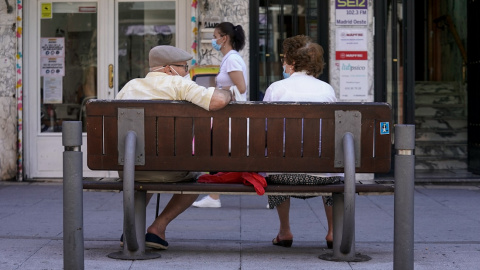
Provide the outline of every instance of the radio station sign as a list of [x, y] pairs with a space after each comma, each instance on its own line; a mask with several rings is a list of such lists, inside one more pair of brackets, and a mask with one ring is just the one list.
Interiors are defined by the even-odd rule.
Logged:
[[347, 26], [364, 26], [368, 24], [368, 0], [335, 0], [336, 16], [336, 25]]

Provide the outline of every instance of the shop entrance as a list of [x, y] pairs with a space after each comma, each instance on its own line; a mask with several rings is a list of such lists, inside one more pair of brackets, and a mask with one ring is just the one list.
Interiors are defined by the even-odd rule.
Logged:
[[[132, 78], [144, 77], [148, 70], [148, 55], [150, 48], [159, 45], [173, 45], [182, 44], [187, 47], [186, 23], [178, 21], [185, 16], [188, 9], [186, 2], [177, 0], [155, 1], [129, 1], [113, 0], [91, 1], [51, 1], [47, 2], [37, 0], [25, 2], [26, 21], [25, 30], [25, 89], [24, 98], [25, 122], [24, 126], [25, 144], [24, 179], [62, 177], [62, 154], [64, 150], [61, 141], [63, 121], [85, 121], [85, 103], [92, 98], [113, 99], [121, 87]], [[109, 172], [95, 172], [88, 170], [84, 159], [84, 176], [110, 176]], [[87, 149], [84, 138], [82, 152]]]

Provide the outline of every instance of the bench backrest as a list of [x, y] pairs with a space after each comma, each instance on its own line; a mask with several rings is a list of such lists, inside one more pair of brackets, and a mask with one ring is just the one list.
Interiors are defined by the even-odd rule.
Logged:
[[210, 112], [188, 102], [176, 101], [128, 100], [93, 100], [87, 103], [87, 153], [88, 167], [93, 170], [122, 170], [125, 137], [128, 130], [133, 130], [137, 133], [136, 170], [203, 171], [247, 171], [280, 172], [343, 172], [342, 136], [346, 132], [351, 132], [355, 137], [356, 160], [356, 172], [362, 173], [381, 172], [389, 172], [391, 161], [391, 106], [386, 103], [306, 103], [279, 102], [275, 103], [256, 102], [232, 103], [218, 111]]

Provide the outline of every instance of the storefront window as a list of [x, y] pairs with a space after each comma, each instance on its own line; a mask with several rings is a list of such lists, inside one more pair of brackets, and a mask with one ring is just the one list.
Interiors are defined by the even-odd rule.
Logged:
[[118, 3], [118, 74], [119, 91], [130, 79], [144, 77], [148, 72], [148, 56], [150, 49], [158, 45], [168, 45], [175, 46], [176, 33], [175, 18], [175, 1], [159, 1], [155, 2], [122, 2]]
[[84, 110], [84, 100], [97, 95], [96, 80], [97, 56], [97, 3], [93, 2], [69, 3], [53, 2], [55, 3], [42, 3], [42, 16], [41, 20], [40, 63], [40, 87], [41, 97], [40, 102], [41, 132], [61, 132], [62, 121], [70, 120], [81, 120]]

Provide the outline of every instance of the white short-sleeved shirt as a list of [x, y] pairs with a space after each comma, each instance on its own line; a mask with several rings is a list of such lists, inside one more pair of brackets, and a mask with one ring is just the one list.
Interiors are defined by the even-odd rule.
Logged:
[[145, 78], [139, 78], [131, 80], [125, 85], [117, 95], [116, 99], [127, 99], [170, 100], [185, 100], [197, 105], [209, 111], [210, 102], [215, 88], [213, 87], [206, 88], [198, 85], [193, 81], [185, 79], [180, 76], [174, 76], [161, 72], [149, 72]]
[[288, 79], [284, 79], [273, 83], [267, 88], [263, 101], [285, 101], [308, 102], [336, 102], [337, 100], [334, 90], [331, 85], [320, 80], [303, 72], [294, 72]]
[[[216, 78], [216, 84], [217, 88], [221, 88], [225, 86], [232, 86], [234, 85], [228, 73], [234, 71], [242, 71], [247, 88], [248, 90], [247, 70], [246, 65], [243, 59], [237, 51], [231, 50], [223, 57], [221, 63], [219, 72]], [[241, 94], [246, 101], [246, 93]]]
[[[306, 72], [295, 72], [288, 78], [272, 83], [267, 89], [263, 101], [285, 101], [308, 102], [336, 102], [337, 100], [334, 89], [328, 84], [312, 76], [306, 74]], [[309, 175], [321, 177], [343, 176], [343, 173], [306, 173]], [[274, 173], [268, 173], [267, 175], [276, 174]]]

